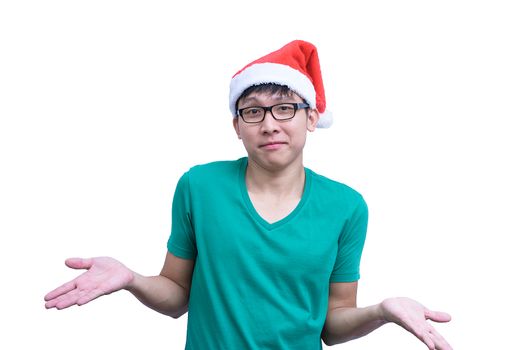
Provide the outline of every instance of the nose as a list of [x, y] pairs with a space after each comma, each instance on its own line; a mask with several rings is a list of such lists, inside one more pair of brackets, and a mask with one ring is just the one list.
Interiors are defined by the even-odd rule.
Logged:
[[264, 118], [260, 125], [262, 133], [271, 133], [278, 132], [279, 128], [279, 123], [273, 116], [270, 110], [265, 110], [264, 113]]

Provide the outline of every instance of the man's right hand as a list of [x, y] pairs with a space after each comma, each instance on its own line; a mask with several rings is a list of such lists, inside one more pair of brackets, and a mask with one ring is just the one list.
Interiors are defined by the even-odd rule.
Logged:
[[75, 269], [84, 269], [88, 270], [76, 278], [66, 283], [47, 294], [44, 299], [46, 308], [64, 309], [73, 305], [83, 305], [103, 295], [109, 294], [127, 287], [132, 281], [134, 277], [134, 272], [118, 261], [109, 257], [97, 257], [88, 259], [76, 258], [66, 259], [65, 264], [69, 267]]

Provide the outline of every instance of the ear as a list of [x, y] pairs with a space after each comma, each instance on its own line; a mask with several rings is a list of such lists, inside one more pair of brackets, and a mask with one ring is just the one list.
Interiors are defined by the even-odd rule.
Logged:
[[238, 139], [241, 139], [239, 127], [239, 123], [238, 119], [240, 118], [236, 117], [233, 117], [233, 126], [237, 135]]
[[315, 109], [311, 109], [308, 116], [307, 121], [307, 130], [311, 132], [315, 131], [317, 124], [319, 120], [320, 116], [317, 110]]

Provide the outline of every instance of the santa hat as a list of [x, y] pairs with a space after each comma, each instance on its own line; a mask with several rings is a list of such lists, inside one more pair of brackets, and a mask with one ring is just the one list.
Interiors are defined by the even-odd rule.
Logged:
[[311, 108], [319, 110], [320, 117], [317, 127], [322, 128], [329, 128], [332, 123], [332, 114], [326, 111], [325, 95], [317, 50], [313, 44], [304, 41], [294, 40], [281, 48], [252, 62], [236, 73], [233, 77], [230, 84], [229, 106], [233, 116], [236, 116], [236, 102], [243, 92], [249, 87], [262, 84], [271, 83], [287, 86], [306, 101]]

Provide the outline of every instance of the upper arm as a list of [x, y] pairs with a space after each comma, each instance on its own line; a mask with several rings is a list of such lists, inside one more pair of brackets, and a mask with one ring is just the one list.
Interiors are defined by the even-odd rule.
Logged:
[[348, 307], [355, 308], [357, 305], [356, 299], [357, 297], [358, 281], [353, 282], [336, 282], [330, 283], [329, 291], [328, 308], [328, 312], [334, 309], [344, 307]]
[[348, 212], [338, 240], [338, 247], [336, 260], [330, 278], [330, 282], [336, 282], [347, 283], [347, 281], [357, 281], [360, 277], [360, 262], [366, 237], [368, 217], [368, 211], [367, 206], [363, 198], [359, 195], [355, 199], [352, 191], [353, 196], [348, 200]]
[[160, 275], [165, 277], [171, 280], [186, 290], [189, 295], [195, 260], [187, 259], [183, 259], [176, 256], [169, 252], [167, 252], [164, 264], [162, 269]]
[[328, 309], [326, 317], [326, 321], [322, 333], [322, 340], [328, 345], [332, 345], [338, 343], [332, 339], [339, 339], [331, 334], [338, 332], [332, 330], [339, 328], [341, 317], [340, 318], [341, 313], [334, 311], [341, 308], [356, 308], [356, 300], [358, 284], [358, 280], [354, 282], [334, 282], [330, 283], [329, 288]]

